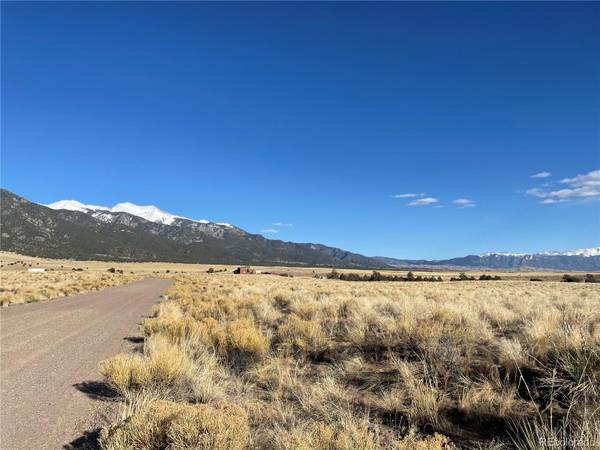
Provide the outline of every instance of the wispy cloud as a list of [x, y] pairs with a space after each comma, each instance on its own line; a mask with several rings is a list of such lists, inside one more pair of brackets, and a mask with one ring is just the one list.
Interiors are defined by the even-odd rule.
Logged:
[[291, 223], [279, 222], [275, 222], [271, 225], [279, 227], [291, 227], [294, 225]]
[[551, 173], [546, 171], [541, 171], [543, 172], [536, 173], [532, 175], [531, 174], [531, 178], [547, 178], [551, 176], [552, 175]]
[[474, 207], [475, 205], [474, 201], [470, 199], [466, 198], [460, 198], [453, 200], [452, 203], [462, 208], [465, 208]]
[[552, 191], [538, 187], [532, 188], [527, 190], [525, 194], [542, 199], [541, 204], [552, 204], [570, 202], [577, 200], [588, 200], [600, 197], [600, 170], [595, 170], [585, 174], [580, 174], [572, 178], [565, 178], [559, 181], [566, 187]]
[[406, 198], [411, 198], [422, 197], [426, 195], [425, 193], [406, 193], [402, 194], [394, 194], [389, 197], [394, 198], [403, 199]]
[[272, 228], [268, 228], [261, 230], [261, 233], [279, 233], [280, 230]]
[[424, 197], [426, 198], [421, 198], [410, 202], [409, 204], [408, 202], [408, 206], [425, 206], [437, 203], [439, 199], [432, 197]]

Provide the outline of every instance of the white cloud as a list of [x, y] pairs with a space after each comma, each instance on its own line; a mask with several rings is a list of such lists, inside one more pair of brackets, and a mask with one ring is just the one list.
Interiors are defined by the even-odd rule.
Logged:
[[475, 205], [474, 201], [470, 199], [466, 198], [460, 198], [453, 200], [452, 203], [459, 206], [463, 208], [474, 207]]
[[545, 190], [539, 187], [528, 189], [525, 194], [543, 199], [542, 204], [551, 204], [567, 202], [577, 200], [588, 199], [596, 197], [600, 197], [600, 170], [595, 170], [585, 174], [580, 174], [572, 178], [565, 178], [559, 181], [567, 187], [552, 191]]
[[272, 228], [268, 228], [261, 230], [261, 233], [279, 233], [279, 230]]
[[551, 176], [551, 173], [546, 171], [544, 171], [531, 175], [531, 178], [546, 178]]
[[279, 227], [292, 227], [293, 225], [294, 224], [282, 222], [276, 222], [272, 225]]
[[550, 198], [546, 198], [539, 203], [544, 204], [552, 204], [561, 203], [565, 201], [566, 200], [562, 200]]
[[421, 198], [408, 203], [408, 206], [425, 206], [433, 204], [438, 202], [438, 198], [428, 197], [424, 197], [426, 198]]
[[395, 198], [401, 198], [399, 199], [406, 198], [411, 198], [422, 197], [426, 195], [425, 193], [407, 193], [403, 194], [395, 194], [390, 196], [390, 197]]
[[578, 175], [573, 178], [566, 178], [561, 180], [561, 183], [564, 183], [574, 187], [595, 187], [600, 188], [600, 170], [595, 170], [583, 175]]

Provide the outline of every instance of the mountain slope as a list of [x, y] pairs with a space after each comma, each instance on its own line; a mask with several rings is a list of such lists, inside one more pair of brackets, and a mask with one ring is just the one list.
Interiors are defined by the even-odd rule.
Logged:
[[110, 208], [92, 205], [86, 205], [71, 200], [58, 202], [47, 206], [36, 204], [5, 190], [0, 190], [1, 222], [1, 249], [30, 255], [57, 258], [142, 261], [172, 261], [202, 263], [216, 263], [353, 267], [382, 267], [381, 263], [373, 258], [318, 244], [294, 243], [267, 239], [260, 235], [252, 234], [231, 225], [214, 223], [203, 220], [193, 220], [172, 215], [152, 206], [143, 207], [127, 203]]

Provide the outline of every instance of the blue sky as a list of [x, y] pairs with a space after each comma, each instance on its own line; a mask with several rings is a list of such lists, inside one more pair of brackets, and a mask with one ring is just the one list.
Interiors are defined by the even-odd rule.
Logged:
[[280, 239], [304, 242], [319, 242], [366, 254], [413, 258], [441, 258], [491, 251], [559, 250], [600, 245], [600, 171], [600, 119], [600, 3], [53, 3], [2, 3], [2, 186], [41, 204], [67, 198], [109, 206], [122, 201], [154, 205], [179, 215], [233, 223], [249, 231]]

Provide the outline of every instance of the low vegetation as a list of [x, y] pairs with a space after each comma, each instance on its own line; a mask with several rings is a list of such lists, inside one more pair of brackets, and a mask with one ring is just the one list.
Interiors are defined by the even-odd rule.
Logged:
[[37, 301], [63, 297], [127, 283], [141, 278], [140, 275], [117, 273], [91, 272], [80, 270], [72, 270], [68, 271], [51, 271], [40, 273], [32, 273], [25, 271], [2, 271], [0, 275], [1, 279], [0, 294], [0, 304], [3, 305], [35, 302]]
[[397, 282], [401, 281], [406, 282], [418, 281], [419, 282], [424, 281], [435, 282], [444, 280], [439, 276], [430, 276], [414, 275], [413, 272], [408, 272], [406, 276], [395, 274], [386, 275], [374, 270], [371, 274], [347, 273], [340, 273], [333, 269], [325, 278], [346, 281], [367, 281], [371, 282], [390, 281]]
[[596, 283], [600, 283], [600, 276], [592, 274], [587, 274], [584, 276], [578, 276], [570, 274], [564, 274], [562, 280], [564, 282], [577, 282]]
[[501, 448], [537, 449], [600, 448], [600, 285], [588, 284], [472, 281], [468, 283], [346, 283], [333, 279], [195, 274], [178, 275], [165, 300], [141, 326], [146, 337], [143, 353], [118, 355], [100, 364], [102, 375], [123, 397], [122, 421], [102, 430], [100, 443], [103, 449], [303, 449], [307, 450]]
[[[387, 275], [374, 270], [371, 274], [349, 273], [340, 273], [334, 269], [326, 275], [326, 279], [332, 279], [346, 281], [379, 282], [381, 281], [396, 282], [440, 282], [445, 280], [439, 275], [429, 275], [431, 276], [416, 275], [412, 272], [408, 272], [405, 276], [394, 274]], [[473, 281], [477, 280], [482, 281], [498, 281], [503, 279], [498, 275], [493, 275], [483, 274], [476, 278], [475, 276], [469, 276], [463, 272], [457, 277], [451, 277], [448, 281]], [[319, 275], [315, 278], [321, 278]], [[594, 277], [590, 275], [589, 277]]]

